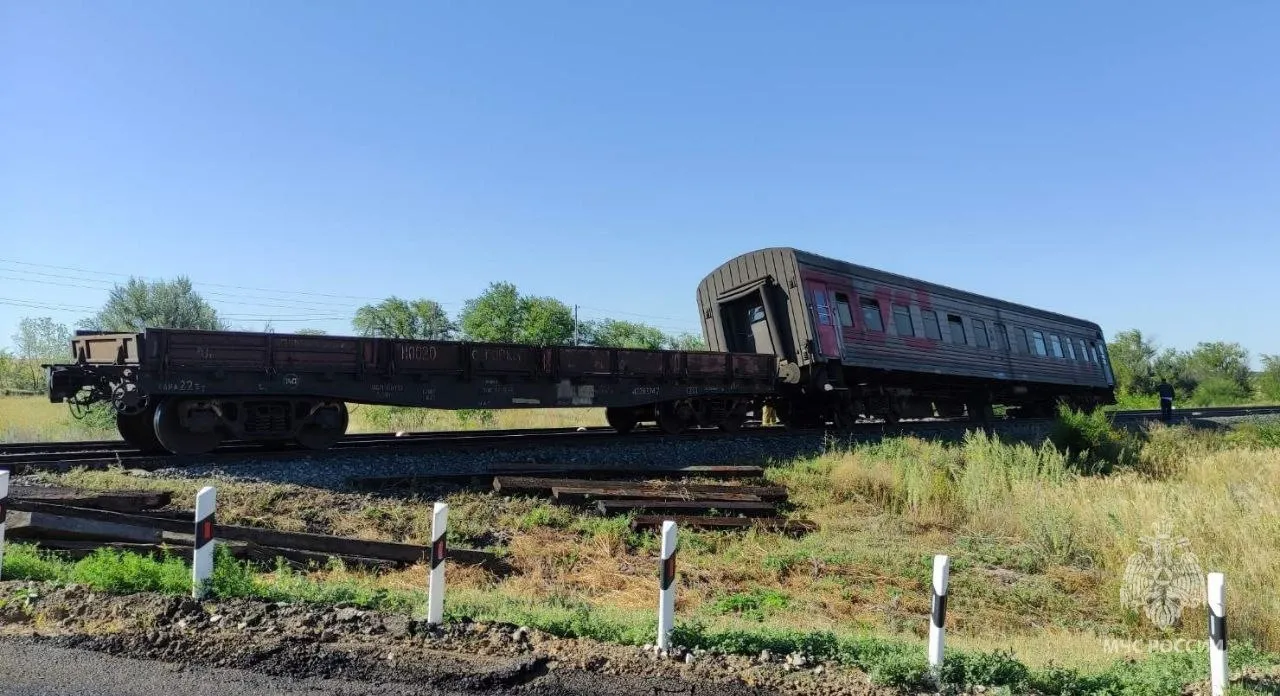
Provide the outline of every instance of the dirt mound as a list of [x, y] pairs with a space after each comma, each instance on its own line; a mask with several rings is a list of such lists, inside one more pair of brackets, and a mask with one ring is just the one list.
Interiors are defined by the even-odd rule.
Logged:
[[866, 675], [840, 667], [799, 660], [769, 659], [677, 650], [665, 655], [656, 650], [553, 637], [540, 631], [510, 625], [463, 622], [434, 627], [405, 616], [363, 610], [353, 606], [266, 602], [254, 600], [198, 601], [185, 597], [147, 593], [117, 595], [95, 592], [85, 587], [0, 581], [0, 635], [38, 635], [54, 644], [170, 663], [239, 669], [292, 678], [323, 677], [365, 682], [429, 685], [468, 691], [531, 694], [616, 692], [595, 690], [603, 683], [628, 687], [616, 693], [857, 695], [897, 692], [870, 688]]

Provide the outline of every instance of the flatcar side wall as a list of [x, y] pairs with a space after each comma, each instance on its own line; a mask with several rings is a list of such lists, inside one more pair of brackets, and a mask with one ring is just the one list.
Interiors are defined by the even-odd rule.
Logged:
[[157, 331], [149, 335], [149, 359], [139, 378], [145, 392], [162, 395], [219, 396], [309, 396], [339, 399], [355, 403], [387, 404], [444, 408], [507, 408], [593, 406], [634, 406], [694, 396], [768, 393], [773, 387], [773, 356], [693, 351], [654, 351], [589, 347], [511, 345], [237, 332], [199, 332]]

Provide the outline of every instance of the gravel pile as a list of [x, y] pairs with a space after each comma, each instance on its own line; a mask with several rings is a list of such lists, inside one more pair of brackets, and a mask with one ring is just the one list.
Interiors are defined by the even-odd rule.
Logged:
[[406, 476], [436, 474], [484, 474], [489, 466], [502, 463], [532, 462], [606, 468], [633, 468], [638, 471], [655, 466], [715, 464], [757, 464], [819, 454], [824, 446], [823, 438], [812, 433], [780, 436], [696, 437], [644, 440], [629, 443], [623, 439], [607, 444], [539, 446], [518, 449], [507, 447], [490, 450], [434, 448], [430, 449], [361, 451], [345, 456], [336, 452], [314, 457], [273, 459], [266, 457], [155, 469], [150, 475], [169, 478], [217, 478], [234, 481], [288, 483], [330, 488], [343, 487], [351, 477]]
[[[149, 475], [170, 478], [217, 478], [230, 481], [287, 483], [330, 488], [343, 488], [349, 478], [441, 474], [485, 474], [490, 465], [515, 462], [533, 462], [616, 469], [624, 466], [642, 473], [646, 467], [682, 465], [735, 464], [764, 464], [817, 455], [832, 448], [913, 432], [906, 428], [885, 429], [874, 428], [848, 433], [772, 433], [765, 435], [746, 433], [736, 437], [693, 436], [627, 441], [624, 437], [607, 443], [495, 448], [491, 450], [409, 447], [403, 449], [367, 450], [345, 454], [333, 451], [312, 457], [249, 457], [221, 460], [215, 463], [158, 468]], [[996, 429], [1003, 437], [1038, 442], [1049, 434], [1051, 423], [1044, 421], [998, 423]], [[960, 440], [972, 423], [935, 423], [914, 430], [917, 435], [954, 442]], [[1260, 419], [1255, 416], [1238, 417], [1194, 418], [1197, 424], [1210, 427]], [[1127, 423], [1125, 427], [1142, 427], [1137, 423]]]

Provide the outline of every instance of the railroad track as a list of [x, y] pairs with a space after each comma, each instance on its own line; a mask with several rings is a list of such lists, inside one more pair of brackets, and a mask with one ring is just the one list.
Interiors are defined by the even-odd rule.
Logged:
[[[624, 443], [680, 438], [778, 437], [821, 434], [825, 429], [818, 428], [806, 430], [761, 426], [751, 423], [735, 433], [724, 433], [714, 429], [695, 430], [678, 436], [666, 435], [655, 427], [639, 427], [626, 436], [618, 436], [612, 428], [599, 426], [525, 429], [412, 432], [408, 433], [362, 433], [349, 435], [326, 451], [313, 451], [293, 444], [271, 445], [230, 441], [209, 454], [189, 456], [143, 454], [119, 440], [0, 444], [0, 469], [15, 472], [119, 467], [147, 469], [270, 458], [319, 460], [348, 457], [354, 454], [401, 453], [443, 448], [459, 450]], [[971, 420], [904, 421], [895, 425], [880, 422], [860, 423], [838, 433], [844, 435], [877, 434], [890, 435], [923, 434], [976, 425]], [[1174, 419], [1280, 415], [1280, 406], [1175, 409]], [[1135, 410], [1111, 412], [1113, 421], [1134, 422], [1160, 418], [1160, 410]], [[1020, 419], [993, 422], [995, 428], [1042, 423], [1052, 419]]]

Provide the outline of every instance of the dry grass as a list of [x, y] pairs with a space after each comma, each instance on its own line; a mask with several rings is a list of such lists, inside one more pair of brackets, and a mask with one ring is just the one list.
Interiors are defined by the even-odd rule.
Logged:
[[[348, 433], [498, 429], [550, 428], [606, 425], [602, 408], [528, 409], [508, 409], [480, 412], [352, 405]], [[0, 396], [0, 442], [39, 442], [119, 439], [114, 428], [95, 428], [86, 421], [77, 421], [71, 414], [67, 404], [49, 402], [47, 398], [39, 396], [11, 396]]]
[[[1104, 477], [1075, 474], [1067, 458], [1049, 446], [1010, 445], [975, 435], [959, 447], [907, 438], [771, 468], [769, 477], [789, 487], [796, 515], [820, 522], [821, 530], [799, 539], [754, 532], [682, 532], [678, 607], [681, 616], [718, 628], [761, 626], [918, 638], [927, 634], [929, 561], [936, 552], [953, 556], [948, 639], [959, 648], [1012, 648], [1027, 664], [1099, 665], [1117, 657], [1103, 652], [1103, 637], [1148, 638], [1161, 635], [1144, 615], [1120, 607], [1119, 588], [1128, 558], [1156, 522], [1167, 519], [1176, 535], [1186, 536], [1205, 571], [1225, 571], [1233, 608], [1232, 633], [1270, 650], [1280, 649], [1280, 599], [1271, 591], [1275, 569], [1280, 567], [1280, 449], [1260, 445], [1268, 439], [1256, 434], [1212, 435], [1155, 427], [1134, 468]], [[646, 617], [655, 599], [657, 536], [629, 532], [625, 518], [602, 519], [531, 498], [504, 498], [493, 493], [455, 490], [440, 495], [451, 504], [451, 533], [458, 546], [491, 547], [506, 555], [518, 572], [502, 579], [472, 569], [451, 571], [450, 586], [472, 597], [504, 598], [550, 606], [570, 600]], [[279, 485], [220, 483], [220, 517], [226, 521], [418, 543], [428, 540], [431, 498], [396, 499]], [[203, 481], [144, 481], [119, 473], [80, 473], [62, 476], [67, 483], [95, 488], [164, 487], [189, 501]], [[377, 576], [350, 574], [379, 587], [421, 590], [425, 571], [415, 568]], [[1203, 637], [1203, 608], [1190, 608], [1171, 636]]]

